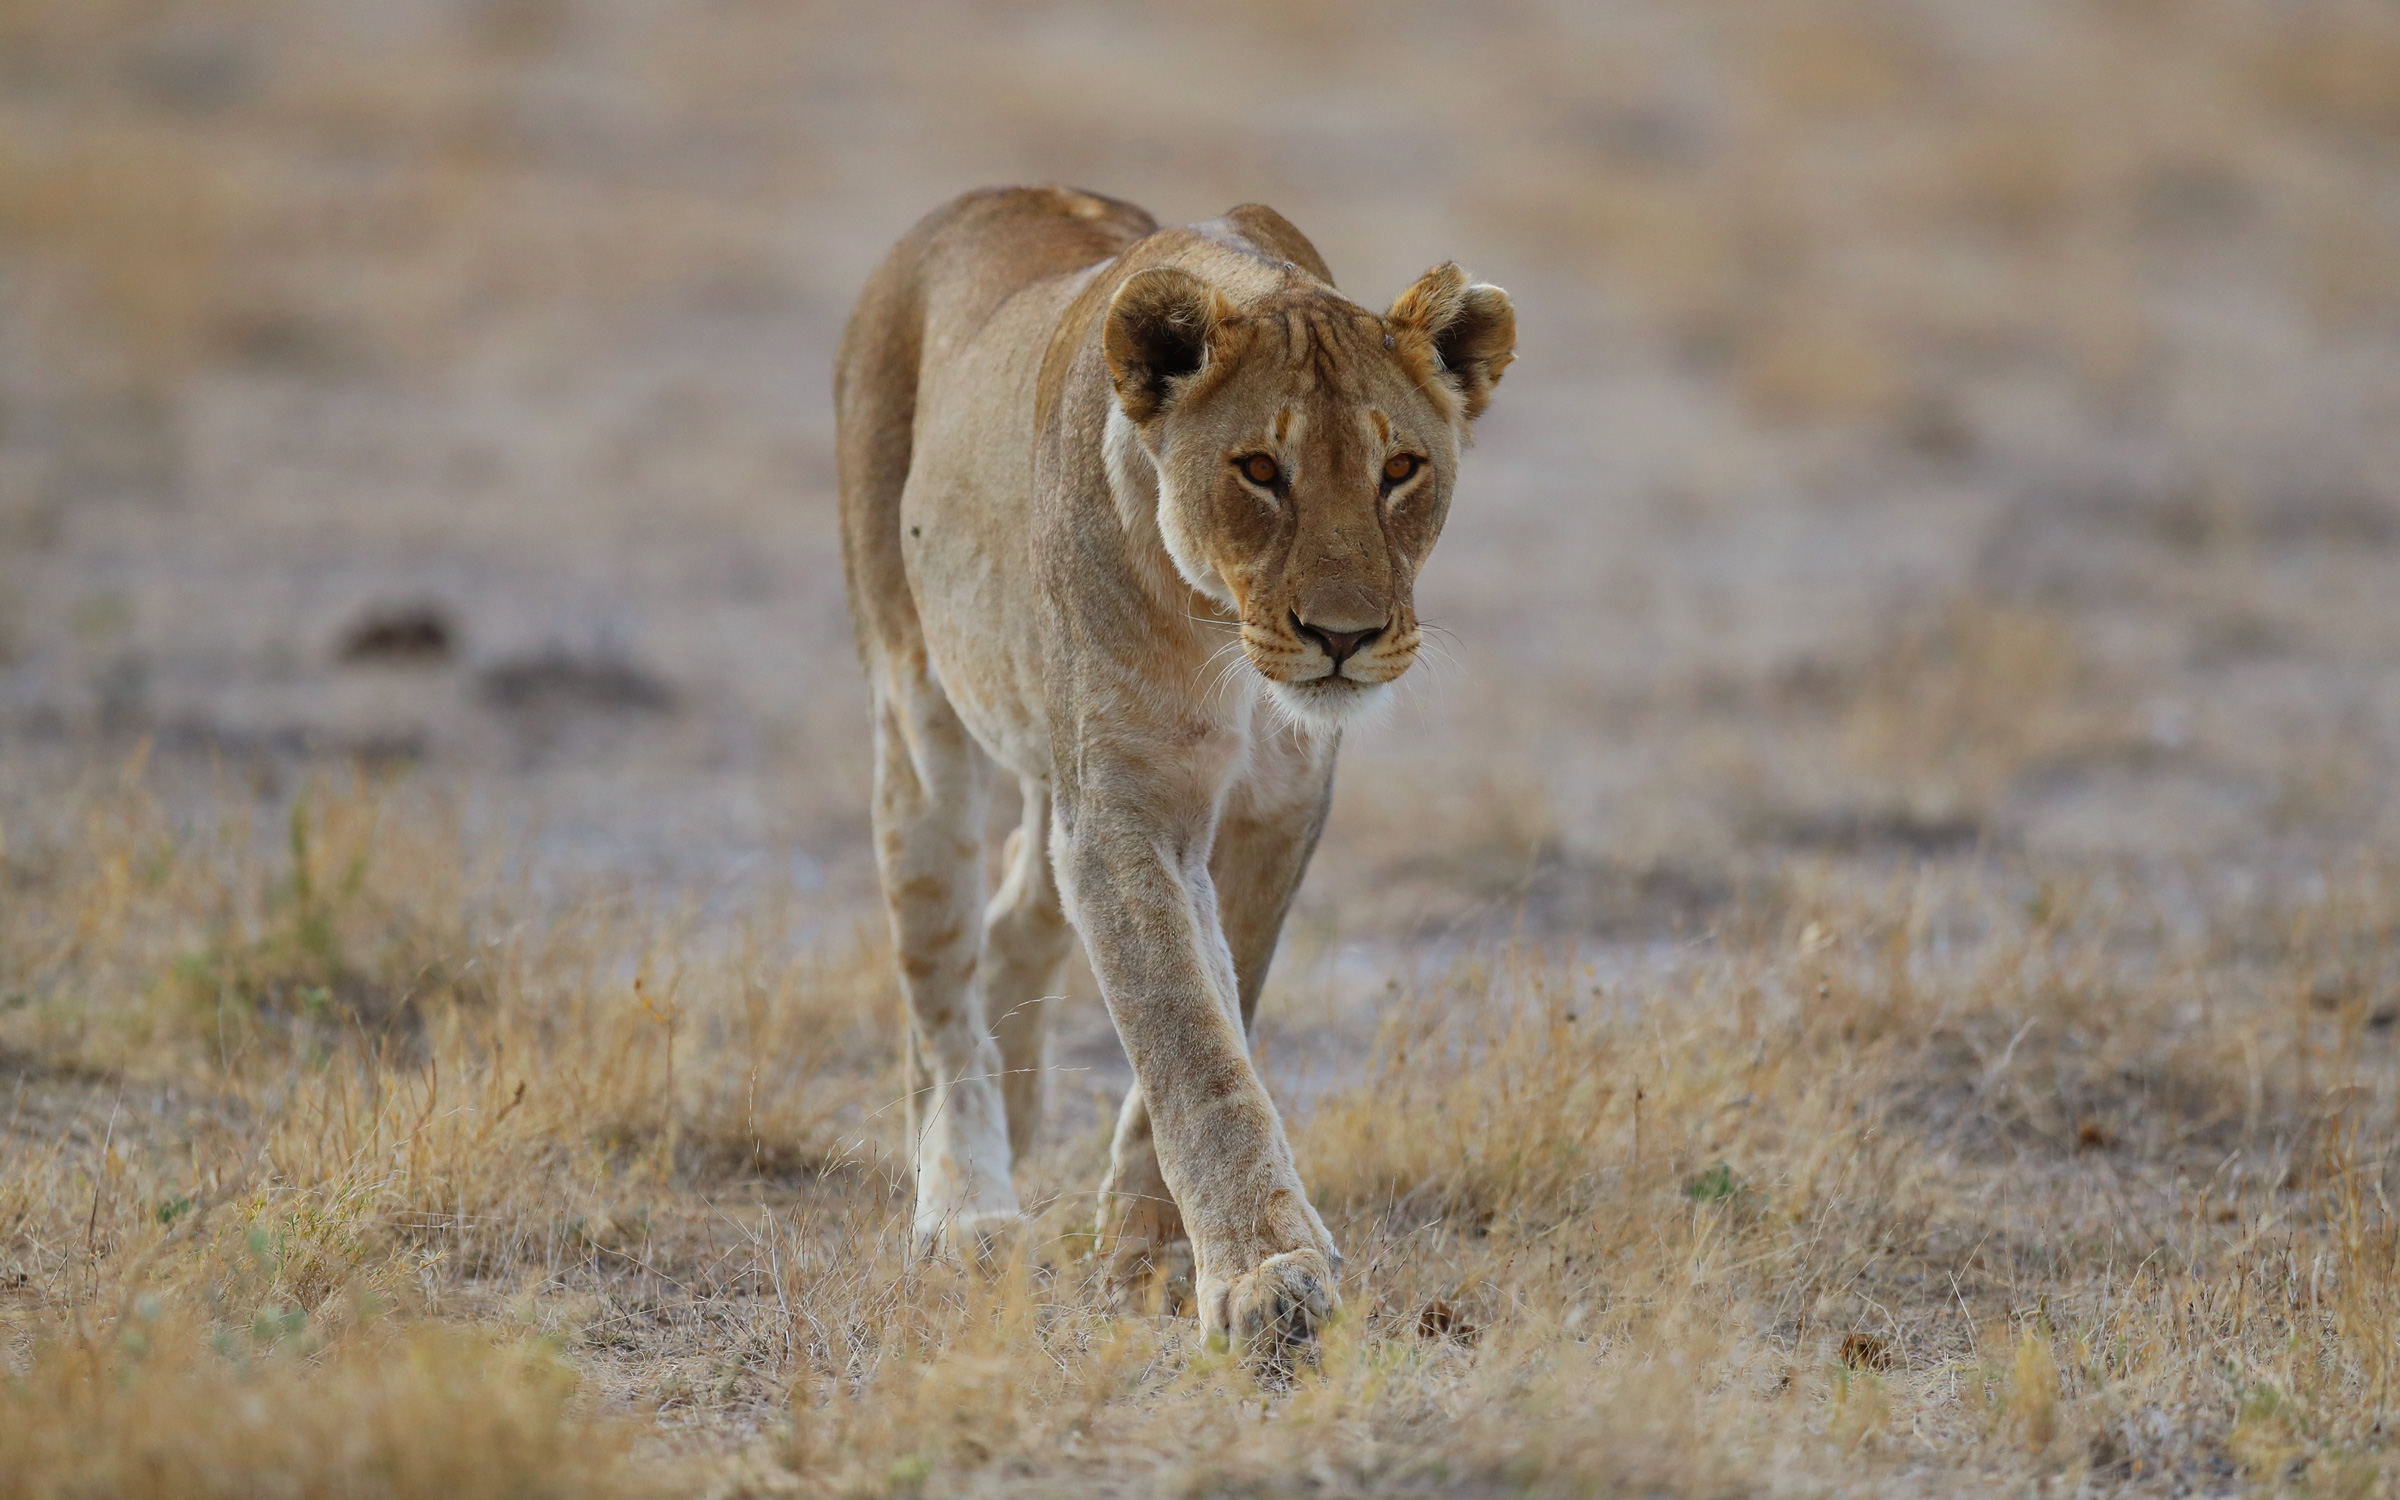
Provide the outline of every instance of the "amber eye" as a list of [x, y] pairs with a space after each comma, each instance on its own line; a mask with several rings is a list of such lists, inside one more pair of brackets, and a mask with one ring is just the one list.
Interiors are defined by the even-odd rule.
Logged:
[[1383, 467], [1383, 473], [1387, 484], [1397, 484], [1410, 478], [1418, 471], [1421, 461], [1416, 455], [1398, 454], [1389, 459]]
[[1276, 462], [1269, 456], [1262, 454], [1253, 454], [1239, 461], [1239, 465], [1243, 473], [1252, 483], [1264, 487], [1272, 487], [1279, 478], [1280, 472]]

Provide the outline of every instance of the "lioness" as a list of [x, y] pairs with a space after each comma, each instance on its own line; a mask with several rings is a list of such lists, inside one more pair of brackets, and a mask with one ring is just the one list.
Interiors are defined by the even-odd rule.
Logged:
[[[835, 379], [847, 590], [876, 715], [875, 841], [904, 994], [918, 1241], [978, 1253], [1020, 1221], [1011, 1160], [1029, 1146], [1042, 1103], [1041, 1000], [1078, 931], [1138, 1080], [1118, 1119], [1100, 1215], [1111, 1285], [1132, 1287], [1179, 1234], [1189, 1232], [1204, 1326], [1259, 1351], [1307, 1339], [1337, 1304], [1335, 1246], [1304, 1192], [1278, 1114], [1250, 1061], [1246, 1033], [1283, 920], [1325, 818], [1340, 728], [1409, 668], [1421, 642], [1412, 585], [1441, 528], [1466, 435], [1514, 353], [1510, 298], [1444, 263], [1377, 315], [1343, 298], [1310, 241], [1270, 208], [1247, 204], [1212, 222], [1167, 231], [1134, 205], [1057, 187], [967, 193], [917, 224], [873, 274], [845, 331]], [[1024, 811], [988, 905], [981, 845], [993, 762], [1017, 777]]]

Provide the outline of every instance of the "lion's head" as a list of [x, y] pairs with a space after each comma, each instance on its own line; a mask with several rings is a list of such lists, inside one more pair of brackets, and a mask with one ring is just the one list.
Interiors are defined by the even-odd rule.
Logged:
[[1216, 287], [1178, 266], [1155, 267], [1127, 278], [1108, 308], [1103, 344], [1118, 403], [1110, 423], [1109, 464], [1122, 494], [1136, 444], [1157, 476], [1159, 534], [1185, 581], [1238, 617], [1241, 648], [1275, 700], [1298, 722], [1328, 727], [1356, 714], [1410, 668], [1422, 642], [1412, 586], [1445, 521], [1461, 447], [1514, 353], [1514, 315], [1508, 295], [1446, 264], [1431, 270], [1380, 316], [1295, 273], [1277, 293], [1238, 306]]

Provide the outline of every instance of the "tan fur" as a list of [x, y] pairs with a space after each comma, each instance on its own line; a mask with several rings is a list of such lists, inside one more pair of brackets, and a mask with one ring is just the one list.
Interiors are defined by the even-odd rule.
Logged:
[[[1336, 1305], [1336, 1251], [1297, 1177], [1280, 1120], [1250, 1061], [1246, 1034], [1280, 927], [1323, 822], [1340, 725], [1409, 668], [1419, 644], [1412, 585], [1443, 523], [1465, 432], [1513, 354], [1514, 319], [1506, 294], [1438, 266], [1380, 316], [1342, 299], [1306, 237], [1269, 209], [1247, 205], [1212, 223], [1164, 232], [1139, 208], [1063, 188], [979, 190], [916, 225], [870, 279], [847, 331], [836, 370], [841, 492], [848, 591], [877, 715], [876, 841], [905, 997], [919, 1239], [979, 1253], [1020, 1220], [1010, 1162], [1028, 1146], [1041, 1104], [1041, 1006], [1074, 931], [1080, 932], [1138, 1079], [1121, 1115], [1101, 1212], [1112, 1278], [1131, 1286], [1179, 1234], [1190, 1234], [1205, 1325], [1268, 1350], [1307, 1336]], [[993, 765], [1015, 775], [1025, 803], [999, 892], [985, 900], [979, 842]]]

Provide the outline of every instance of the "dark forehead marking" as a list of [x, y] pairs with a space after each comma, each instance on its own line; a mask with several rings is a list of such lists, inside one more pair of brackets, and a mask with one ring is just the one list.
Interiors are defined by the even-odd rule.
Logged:
[[1321, 390], [1339, 400], [1354, 401], [1362, 398], [1357, 374], [1363, 361], [1374, 358], [1379, 348], [1380, 321], [1354, 306], [1329, 297], [1292, 298], [1269, 310], [1282, 336], [1286, 368], [1306, 371]]
[[1332, 331], [1321, 310], [1312, 309], [1305, 315], [1310, 335], [1309, 344], [1309, 358], [1311, 370], [1320, 388], [1338, 396], [1342, 393], [1342, 380], [1338, 349], [1331, 338]]
[[[1271, 325], [1280, 339], [1281, 366], [1299, 379], [1306, 390], [1298, 394], [1304, 406], [1328, 401], [1338, 408], [1364, 405], [1371, 383], [1365, 378], [1379, 360], [1392, 359], [1383, 342], [1385, 325], [1382, 318], [1336, 295], [1315, 289], [1272, 297], [1246, 311], [1242, 319], [1256, 331], [1251, 357], [1273, 361], [1263, 335]], [[1338, 420], [1334, 425], [1347, 431], [1351, 423]], [[1340, 446], [1348, 445], [1347, 437], [1330, 439]]]

